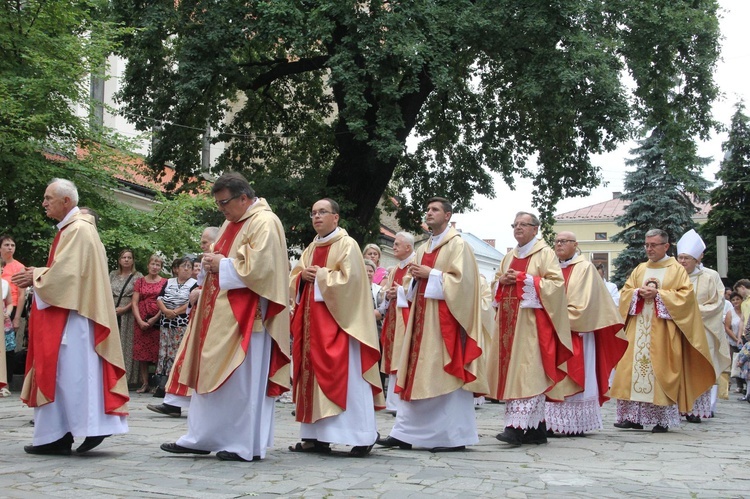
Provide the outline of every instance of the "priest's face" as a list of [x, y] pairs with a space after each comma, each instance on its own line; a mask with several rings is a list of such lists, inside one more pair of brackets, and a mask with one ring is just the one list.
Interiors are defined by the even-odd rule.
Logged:
[[668, 242], [663, 241], [659, 235], [655, 236], [647, 237], [645, 241], [645, 248], [648, 259], [653, 262], [656, 262], [662, 259], [665, 255], [670, 246]]
[[691, 274], [695, 269], [699, 261], [687, 254], [683, 253], [683, 254], [678, 255], [678, 261], [685, 269], [688, 274]]
[[200, 247], [203, 253], [210, 251], [210, 245], [215, 242], [213, 237], [209, 234], [208, 230], [204, 230], [201, 236], [200, 243]]
[[71, 198], [61, 195], [57, 187], [57, 183], [53, 183], [48, 186], [44, 195], [44, 200], [42, 204], [48, 217], [58, 221], [62, 221], [69, 211], [73, 208]]
[[432, 230], [433, 234], [442, 234], [446, 229], [449, 223], [452, 213], [450, 212], [446, 212], [442, 202], [435, 201], [428, 204], [426, 211], [425, 220], [426, 225]]
[[214, 194], [216, 205], [228, 221], [233, 222], [237, 222], [245, 213], [249, 205], [249, 201], [244, 193], [237, 196], [232, 195], [229, 189], [226, 188], [219, 191]]
[[406, 259], [412, 252], [412, 247], [409, 243], [404, 240], [402, 236], [396, 236], [393, 245], [393, 249], [394, 257], [400, 261]]
[[554, 250], [559, 260], [563, 261], [568, 260], [574, 256], [578, 245], [574, 234], [570, 232], [561, 232], [556, 235], [554, 242]]
[[535, 225], [531, 216], [525, 214], [517, 217], [514, 221], [513, 227], [514, 231], [514, 237], [517, 241], [519, 246], [523, 246], [529, 243], [538, 233], [539, 227]]
[[334, 213], [331, 204], [326, 200], [319, 200], [312, 206], [311, 217], [313, 227], [319, 237], [324, 237], [331, 233], [338, 225], [339, 215]]

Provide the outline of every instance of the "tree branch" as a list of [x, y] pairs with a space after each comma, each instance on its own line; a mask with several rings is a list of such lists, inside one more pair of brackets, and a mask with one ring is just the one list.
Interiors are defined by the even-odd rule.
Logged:
[[303, 59], [278, 65], [251, 81], [244, 90], [251, 90], [255, 91], [267, 85], [280, 78], [295, 74], [299, 74], [320, 69], [328, 62], [329, 55]]

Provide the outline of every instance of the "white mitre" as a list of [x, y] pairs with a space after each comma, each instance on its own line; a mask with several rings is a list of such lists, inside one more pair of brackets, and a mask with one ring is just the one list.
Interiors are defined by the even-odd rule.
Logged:
[[698, 260], [704, 252], [706, 245], [697, 232], [693, 229], [692, 229], [683, 235], [677, 243], [677, 255], [687, 254]]

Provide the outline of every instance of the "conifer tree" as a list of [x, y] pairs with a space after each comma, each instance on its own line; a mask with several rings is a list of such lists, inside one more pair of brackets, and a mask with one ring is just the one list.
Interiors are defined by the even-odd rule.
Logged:
[[617, 225], [626, 228], [612, 237], [612, 241], [628, 245], [613, 262], [616, 269], [612, 280], [619, 286], [623, 285], [628, 276], [636, 266], [646, 260], [644, 245], [646, 231], [657, 228], [667, 231], [672, 245], [669, 254], [674, 254], [674, 245], [681, 235], [696, 225], [691, 217], [699, 210], [694, 201], [701, 200], [710, 184], [700, 174], [702, 168], [710, 160], [696, 156], [694, 144], [690, 155], [675, 155], [663, 147], [664, 134], [656, 128], [648, 137], [641, 141], [639, 146], [629, 152], [634, 157], [625, 163], [629, 166], [635, 166], [636, 170], [626, 173], [622, 198], [629, 202], [623, 215], [616, 217]]
[[747, 225], [750, 220], [750, 119], [745, 113], [745, 104], [741, 102], [736, 105], [736, 110], [732, 118], [727, 141], [721, 145], [725, 155], [716, 177], [720, 183], [710, 194], [712, 209], [709, 214], [707, 223], [701, 228], [700, 233], [707, 245], [704, 261], [708, 267], [716, 268], [716, 236], [723, 235], [727, 236], [729, 265], [727, 275], [727, 284], [731, 285], [739, 279], [750, 277], [750, 232]]

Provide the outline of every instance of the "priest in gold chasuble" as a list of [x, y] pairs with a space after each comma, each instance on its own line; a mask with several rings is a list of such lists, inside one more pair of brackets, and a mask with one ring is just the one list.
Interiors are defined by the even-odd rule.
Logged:
[[610, 394], [617, 402], [617, 413], [615, 427], [623, 429], [642, 429], [644, 425], [654, 425], [652, 432], [661, 433], [680, 424], [680, 411], [689, 412], [697, 398], [714, 384], [716, 379], [700, 313], [690, 280], [683, 267], [672, 257], [667, 256], [669, 236], [664, 230], [652, 229], [645, 234], [645, 247], [648, 261], [641, 264], [632, 272], [621, 291], [620, 312], [626, 320], [625, 330], [629, 343], [628, 349], [618, 364]]
[[216, 451], [218, 459], [228, 461], [250, 461], [265, 458], [267, 448], [273, 446], [274, 412], [275, 398], [289, 389], [289, 339], [288, 258], [284, 230], [281, 223], [264, 199], [258, 197], [243, 175], [231, 172], [218, 177], [211, 190], [217, 206], [226, 218], [211, 252], [204, 253], [199, 281], [203, 287], [175, 360], [167, 387], [169, 394], [185, 395], [192, 389], [188, 418], [188, 431], [174, 443], [162, 444], [161, 449], [167, 452], [205, 454]]
[[[555, 432], [575, 436], [583, 436], [586, 432], [603, 428], [600, 407], [608, 398], [610, 373], [624, 353], [628, 345], [623, 329], [623, 321], [615, 304], [596, 267], [579, 252], [575, 234], [571, 232], [560, 232], [555, 236], [554, 251], [558, 258], [565, 282], [569, 316], [573, 345], [573, 356], [566, 362], [568, 376], [547, 393], [548, 400], [545, 405], [545, 413], [548, 432]], [[583, 379], [582, 390], [572, 395], [563, 395], [571, 391], [570, 385], [579, 385]]]
[[12, 282], [22, 288], [33, 286], [34, 295], [29, 323], [29, 346], [24, 384], [20, 399], [34, 410], [35, 422], [33, 444], [25, 447], [26, 453], [39, 454], [70, 455], [74, 437], [87, 437], [75, 451], [85, 452], [99, 445], [108, 436], [128, 432], [126, 419], [128, 395], [122, 351], [108, 273], [107, 258], [92, 216], [81, 213], [78, 207], [78, 193], [74, 183], [64, 179], [54, 179], [47, 187], [43, 203], [47, 216], [60, 222], [45, 267], [27, 268], [13, 276]]
[[[512, 225], [518, 246], [505, 255], [494, 281], [497, 329], [489, 352], [488, 371], [490, 397], [505, 401], [505, 431], [495, 436], [498, 440], [513, 445], [546, 443], [545, 394], [566, 377], [566, 362], [572, 355], [573, 350], [563, 276], [556, 255], [543, 240], [538, 238], [539, 220], [534, 214], [518, 212]], [[559, 396], [573, 395], [581, 390], [583, 381], [580, 377], [571, 381]]]
[[445, 198], [432, 198], [427, 203], [425, 221], [432, 231], [431, 239], [419, 248], [414, 262], [409, 265], [408, 297], [411, 302], [411, 309], [398, 365], [396, 392], [401, 396], [395, 423], [388, 437], [378, 440], [379, 445], [404, 448], [419, 447], [439, 451], [454, 451], [479, 442], [474, 411], [474, 393], [483, 394], [487, 392], [484, 353], [488, 340], [482, 327], [482, 315], [479, 273], [473, 251], [457, 231], [448, 225], [453, 211], [451, 205]]
[[293, 339], [293, 382], [296, 420], [301, 423], [301, 441], [290, 447], [291, 451], [329, 453], [331, 443], [350, 445], [352, 456], [363, 457], [369, 453], [377, 437], [375, 410], [384, 408], [378, 363], [380, 353], [371, 289], [358, 243], [338, 226], [339, 210], [337, 202], [326, 198], [313, 204], [311, 218], [317, 237], [305, 250], [291, 274], [291, 292], [296, 304], [291, 327]]

